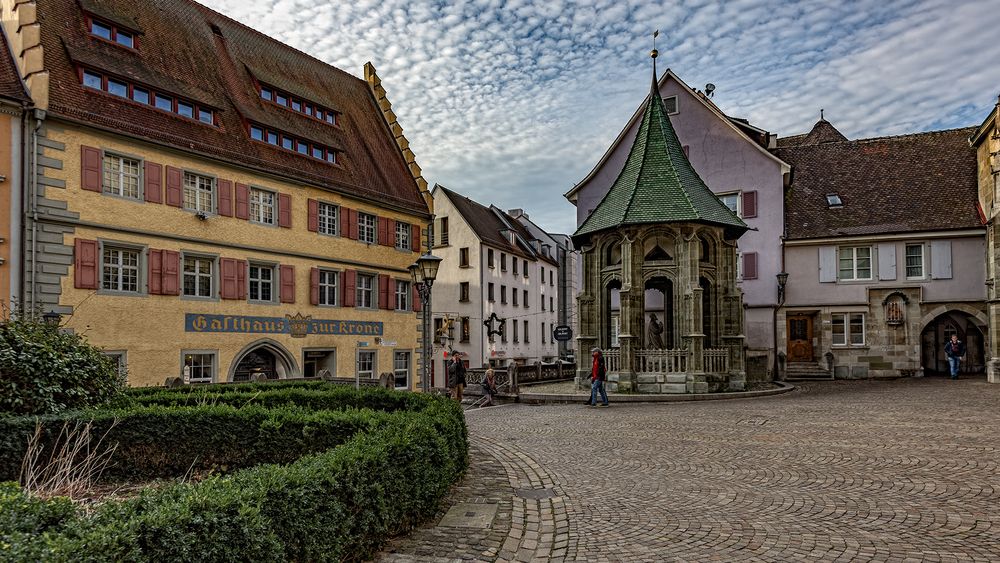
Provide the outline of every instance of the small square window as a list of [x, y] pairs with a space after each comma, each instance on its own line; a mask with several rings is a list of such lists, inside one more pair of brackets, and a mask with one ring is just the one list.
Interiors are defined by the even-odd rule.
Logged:
[[193, 118], [194, 113], [194, 107], [190, 103], [178, 101], [177, 106], [177, 113], [185, 117]]
[[288, 150], [294, 150], [294, 139], [290, 138], [286, 136], [282, 136], [282, 147]]
[[291, 103], [291, 105], [292, 109], [296, 111], [301, 111], [302, 110], [302, 106], [300, 101], [299, 100], [295, 100], [293, 99]]
[[251, 126], [250, 130], [251, 132], [251, 138], [255, 140], [263, 140], [264, 136], [264, 131], [261, 127], [255, 126]]
[[133, 36], [130, 32], [124, 31], [120, 29], [116, 31], [115, 40], [118, 43], [126, 47], [130, 48], [134, 48], [134, 40]]
[[300, 154], [308, 155], [309, 149], [309, 145], [306, 143], [300, 141], [296, 141], [296, 148], [297, 152], [302, 153]]
[[157, 93], [155, 96], [155, 104], [156, 108], [167, 111], [173, 111], [173, 102], [172, 98]]
[[273, 131], [267, 131], [267, 142], [270, 144], [274, 145], [278, 145], [278, 138], [279, 138], [277, 133]]
[[315, 158], [320, 159], [324, 159], [323, 150], [321, 147], [313, 146], [312, 149], [312, 156]]
[[128, 97], [128, 86], [126, 83], [112, 79], [108, 79], [108, 92], [114, 95], [122, 97]]
[[332, 112], [327, 112], [325, 116], [325, 121], [331, 124], [335, 124], [336, 118], [335, 116], [336, 114]]
[[150, 101], [149, 91], [143, 88], [137, 87], [133, 87], [132, 99], [137, 102], [148, 105]]
[[274, 92], [269, 88], [263, 87], [260, 92], [262, 98], [268, 100], [272, 100], [274, 95]]
[[826, 197], [828, 207], [842, 207], [843, 203], [842, 199], [838, 194], [835, 193], [831, 194], [827, 194]]
[[202, 108], [198, 108], [198, 117], [199, 121], [209, 124], [214, 124], [214, 118], [212, 110]]
[[313, 115], [313, 108], [309, 103], [305, 103], [304, 106], [304, 112], [309, 115]]
[[211, 383], [213, 380], [215, 357], [215, 353], [185, 353], [184, 358], [183, 377], [192, 383]]
[[288, 98], [284, 94], [278, 93], [276, 93], [275, 98], [275, 102], [281, 105], [283, 105], [287, 106], [288, 102]]
[[83, 74], [83, 82], [86, 87], [99, 90], [103, 90], [103, 83], [101, 75], [91, 71], [85, 70]]
[[328, 150], [326, 154], [326, 160], [331, 163], [337, 163], [337, 155], [336, 151], [330, 150]]
[[97, 21], [91, 21], [91, 33], [98, 37], [109, 40], [113, 39], [112, 38], [112, 30], [111, 26], [105, 24]]

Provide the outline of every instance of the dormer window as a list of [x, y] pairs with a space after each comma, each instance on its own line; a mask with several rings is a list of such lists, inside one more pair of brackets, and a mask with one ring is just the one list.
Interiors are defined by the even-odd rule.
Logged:
[[337, 151], [331, 148], [271, 129], [258, 124], [252, 123], [249, 127], [250, 138], [280, 148], [334, 164], [338, 162]]
[[332, 125], [338, 125], [338, 112], [333, 110], [324, 108], [318, 104], [295, 97], [272, 86], [261, 83], [259, 86], [259, 91], [261, 98], [290, 110], [300, 113]]
[[151, 104], [157, 109], [210, 125], [216, 125], [214, 110], [163, 92], [154, 92], [148, 87], [106, 75], [98, 71], [89, 69], [80, 69], [79, 75], [84, 87], [105, 92], [147, 106]]
[[135, 33], [121, 28], [113, 24], [91, 18], [90, 21], [90, 33], [96, 37], [121, 45], [128, 48], [135, 48]]
[[843, 202], [839, 194], [834, 193], [832, 194], [827, 194], [826, 196], [828, 207], [834, 208], [835, 207], [843, 207]]

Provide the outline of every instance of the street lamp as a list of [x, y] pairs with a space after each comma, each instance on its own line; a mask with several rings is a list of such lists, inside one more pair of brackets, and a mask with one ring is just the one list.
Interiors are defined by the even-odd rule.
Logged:
[[61, 319], [61, 314], [57, 313], [51, 309], [50, 311], [42, 315], [42, 319], [44, 324], [50, 327], [58, 327], [60, 323]]
[[779, 306], [783, 305], [785, 297], [785, 290], [789, 274], [783, 271], [776, 275], [778, 286], [778, 302]]
[[418, 292], [422, 306], [422, 359], [421, 382], [422, 391], [426, 393], [430, 392], [430, 368], [432, 359], [431, 334], [431, 289], [436, 277], [442, 259], [427, 252], [408, 268], [414, 285]]

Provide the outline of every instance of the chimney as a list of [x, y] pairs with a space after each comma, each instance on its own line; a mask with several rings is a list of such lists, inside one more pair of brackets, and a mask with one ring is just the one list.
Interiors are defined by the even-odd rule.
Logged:
[[525, 219], [528, 219], [528, 215], [520, 208], [517, 208], [508, 210], [508, 214], [515, 218], [522, 217]]

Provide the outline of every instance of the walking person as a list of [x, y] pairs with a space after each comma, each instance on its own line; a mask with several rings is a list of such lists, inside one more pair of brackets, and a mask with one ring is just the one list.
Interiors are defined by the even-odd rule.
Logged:
[[959, 340], [957, 334], [953, 334], [949, 342], [946, 343], [945, 350], [950, 369], [950, 379], [958, 379], [959, 366], [966, 353], [966, 348], [964, 343]]
[[483, 385], [483, 389], [487, 399], [486, 406], [493, 406], [493, 398], [497, 391], [495, 380], [495, 373], [492, 367], [490, 367], [486, 370]]
[[608, 399], [605, 388], [606, 374], [606, 364], [601, 351], [598, 347], [592, 350], [593, 355], [592, 360], [592, 386], [590, 399], [588, 405], [595, 406], [598, 392], [601, 398], [603, 407], [609, 407]]
[[461, 361], [460, 354], [452, 352], [451, 362], [448, 368], [449, 387], [451, 387], [452, 395], [458, 402], [462, 403], [464, 389], [466, 382], [466, 369], [463, 362]]

